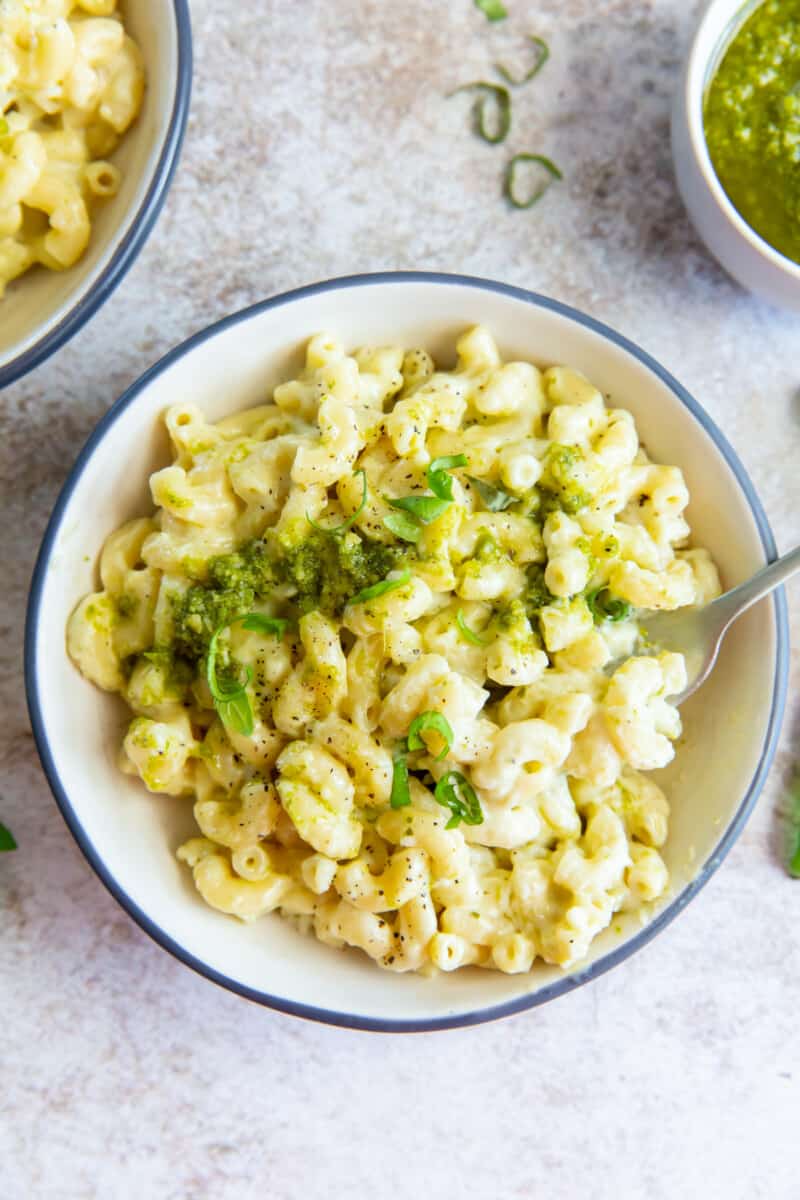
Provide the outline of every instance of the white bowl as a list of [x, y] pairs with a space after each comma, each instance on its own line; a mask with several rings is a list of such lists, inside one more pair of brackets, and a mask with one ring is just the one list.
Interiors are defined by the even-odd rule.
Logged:
[[703, 107], [706, 90], [732, 38], [762, 0], [712, 0], [700, 20], [693, 39], [672, 112], [672, 153], [679, 190], [694, 226], [709, 250], [734, 279], [747, 289], [780, 306], [800, 311], [800, 266], [776, 250], [745, 221], [728, 197], [715, 172], [706, 143], [703, 121]]
[[788, 634], [783, 594], [750, 610], [727, 638], [713, 677], [685, 707], [686, 740], [665, 780], [674, 808], [667, 854], [675, 889], [646, 929], [634, 921], [597, 939], [590, 960], [572, 973], [543, 967], [518, 977], [471, 969], [429, 979], [384, 973], [356, 951], [339, 952], [301, 935], [275, 915], [247, 927], [204, 906], [174, 851], [194, 826], [190, 804], [148, 794], [115, 765], [126, 713], [123, 704], [81, 679], [65, 653], [65, 623], [78, 598], [95, 587], [100, 544], [120, 523], [151, 508], [146, 477], [167, 462], [167, 444], [158, 419], [170, 403], [187, 394], [214, 420], [263, 400], [267, 390], [299, 369], [305, 340], [317, 330], [329, 330], [349, 344], [397, 342], [425, 346], [444, 362], [453, 361], [455, 337], [467, 326], [481, 321], [496, 335], [503, 355], [575, 365], [635, 416], [643, 440], [660, 461], [682, 466], [693, 496], [689, 516], [697, 541], [711, 548], [728, 586], [747, 578], [776, 552], [764, 513], [738, 458], [698, 404], [651, 358], [607, 327], [554, 301], [504, 285], [446, 275], [392, 274], [354, 277], [308, 287], [250, 308], [194, 336], [146, 373], [108, 412], [86, 444], [60, 496], [43, 542], [32, 585], [26, 634], [26, 674], [30, 712], [40, 755], [62, 813], [90, 863], [113, 894], [146, 931], [185, 963], [233, 991], [284, 1011], [338, 1024], [384, 1030], [421, 1030], [475, 1023], [523, 1009], [564, 993], [625, 958], [665, 927], [703, 885], [738, 836], [761, 788], [773, 755], [785, 696]]
[[91, 240], [85, 254], [74, 266], [60, 273], [36, 267], [9, 285], [0, 305], [0, 388], [35, 367], [73, 336], [108, 298], [133, 263], [151, 231], [166, 196], [176, 165], [188, 115], [192, 68], [191, 29], [187, 0], [128, 0], [120, 5], [126, 27], [142, 49], [147, 75], [147, 85], [141, 114], [121, 142], [112, 159], [124, 173], [119, 195], [93, 211]]

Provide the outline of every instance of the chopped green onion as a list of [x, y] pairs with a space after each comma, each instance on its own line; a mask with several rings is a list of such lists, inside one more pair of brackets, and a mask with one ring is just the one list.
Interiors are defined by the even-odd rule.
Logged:
[[452, 501], [453, 497], [452, 478], [448, 472], [452, 469], [469, 465], [465, 454], [445, 456], [434, 459], [427, 468], [427, 480], [431, 491], [437, 497], [444, 500]]
[[454, 828], [462, 821], [468, 825], [478, 825], [483, 823], [484, 817], [478, 798], [472, 786], [462, 773], [457, 771], [449, 771], [440, 778], [435, 789], [435, 799], [441, 805], [450, 809], [453, 815], [447, 823], [446, 829]]
[[6, 826], [0, 823], [0, 852], [8, 852], [18, 849], [17, 844], [13, 835]]
[[[477, 81], [457, 88], [450, 96], [466, 91], [477, 91], [481, 93], [476, 97], [473, 107], [473, 114], [476, 131], [483, 139], [491, 144], [502, 143], [508, 134], [511, 126], [511, 95], [504, 86], [484, 81]], [[487, 119], [492, 110], [492, 104], [495, 110], [494, 131], [492, 127], [492, 121]]]
[[282, 639], [290, 623], [288, 619], [270, 617], [257, 613], [251, 613], [240, 619], [244, 629], [263, 633]]
[[411, 569], [405, 569], [396, 579], [386, 579], [364, 589], [355, 594], [347, 603], [351, 606], [365, 603], [403, 586], [411, 580]]
[[409, 751], [420, 750], [427, 750], [428, 748], [420, 735], [425, 731], [432, 730], [440, 735], [444, 743], [442, 750], [436, 757], [436, 761], [440, 761], [445, 758], [452, 746], [454, 739], [453, 731], [448, 721], [441, 713], [434, 711], [426, 711], [414, 718], [410, 725], [407, 739], [407, 743]]
[[[504, 186], [504, 191], [507, 198], [514, 207], [520, 209], [528, 209], [537, 203], [555, 180], [563, 179], [562, 172], [550, 159], [538, 154], [521, 153], [514, 155], [507, 165]], [[517, 180], [517, 171], [520, 165], [527, 163], [535, 163], [541, 165], [550, 176], [523, 199], [519, 194]]]
[[796, 772], [795, 776], [789, 795], [789, 809], [787, 815], [787, 830], [788, 834], [787, 857], [787, 868], [790, 875], [794, 878], [800, 878], [800, 772]]
[[629, 618], [633, 607], [626, 601], [614, 596], [607, 587], [601, 587], [586, 593], [585, 598], [595, 623], [600, 624], [606, 621], [615, 623]]
[[494, 22], [502, 20], [506, 18], [508, 14], [501, 0], [474, 0], [475, 5], [486, 17], [490, 21]]
[[513, 85], [518, 86], [528, 82], [536, 76], [550, 57], [549, 47], [543, 39], [535, 35], [527, 35], [528, 40], [537, 48], [537, 54], [534, 63], [527, 73], [517, 79], [503, 64], [495, 64], [496, 69], [506, 81]]
[[405, 755], [401, 754], [393, 760], [393, 773], [390, 800], [391, 807], [395, 809], [407, 806], [411, 803], [407, 763]]
[[250, 737], [254, 729], [254, 719], [246, 688], [252, 678], [252, 671], [250, 667], [246, 668], [245, 682], [218, 678], [216, 671], [216, 658], [219, 634], [233, 621], [219, 627], [214, 633], [209, 644], [206, 666], [206, 678], [213, 698], [216, 711], [225, 726]]
[[339, 525], [327, 528], [319, 524], [306, 512], [306, 519], [312, 527], [320, 532], [334, 534], [343, 533], [350, 529], [364, 510], [366, 506], [368, 494], [368, 486], [366, 474], [362, 468], [354, 472], [354, 476], [361, 475], [363, 486], [361, 502], [355, 512]]
[[388, 515], [383, 518], [383, 525], [402, 540], [414, 543], [418, 541], [423, 530], [420, 525], [409, 513], [397, 512]]
[[487, 482], [472, 476], [466, 476], [476, 489], [485, 508], [493, 512], [503, 511], [516, 502], [517, 498]]
[[396, 499], [390, 499], [389, 504], [394, 508], [407, 512], [424, 524], [428, 524], [440, 516], [448, 507], [451, 501], [434, 496], [424, 496], [413, 495]]
[[458, 628], [465, 640], [476, 646], [485, 646], [486, 640], [482, 638], [467, 625], [464, 616], [463, 611], [459, 609], [456, 616], [456, 623]]

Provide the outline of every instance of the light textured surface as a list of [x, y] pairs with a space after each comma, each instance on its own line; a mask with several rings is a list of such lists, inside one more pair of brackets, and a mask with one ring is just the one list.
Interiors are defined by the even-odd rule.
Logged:
[[[797, 321], [747, 298], [708, 258], [689, 229], [673, 184], [668, 142], [668, 107], [697, 4], [678, 0], [507, 0], [514, 21], [490, 27], [467, 0], [305, 0], [300, 4], [194, 0], [196, 67], [193, 113], [181, 168], [156, 232], [128, 278], [89, 327], [56, 357], [0, 397], [2, 732], [0, 736], [0, 816], [15, 830], [21, 850], [0, 860], [0, 1156], [3, 1200], [296, 1198], [355, 1195], [493, 1197], [779, 1199], [798, 1196], [796, 1152], [800, 1046], [797, 1036], [800, 891], [779, 865], [780, 803], [798, 747], [800, 708], [792, 699], [775, 768], [755, 814], [724, 867], [682, 917], [635, 959], [553, 1005], [490, 1027], [401, 1039], [315, 1027], [251, 1006], [190, 973], [148, 940], [110, 898], [84, 862], [54, 807], [33, 748], [20, 682], [24, 599], [36, 548], [61, 483], [84, 437], [119, 392], [174, 343], [226, 312], [295, 285], [348, 272], [409, 267], [469, 272], [524, 285], [571, 302], [626, 332], [675, 372], [723, 427], [754, 479], [783, 550], [798, 540], [800, 409]], [[468, 97], [442, 98], [459, 83], [486, 76], [497, 57], [513, 55], [529, 29], [551, 39], [553, 59], [518, 101], [510, 149], [548, 152], [564, 169], [566, 181], [530, 213], [509, 211], [497, 195], [506, 148], [485, 146], [468, 133]], [[790, 594], [795, 642], [800, 634], [800, 584]]]

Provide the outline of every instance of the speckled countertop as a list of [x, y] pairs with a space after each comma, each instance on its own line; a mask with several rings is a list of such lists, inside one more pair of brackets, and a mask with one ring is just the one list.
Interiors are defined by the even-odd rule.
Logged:
[[[785, 877], [776, 858], [778, 809], [793, 755], [800, 756], [800, 707], [792, 699], [776, 764], [758, 809], [724, 867], [684, 915], [634, 959], [557, 1003], [493, 1026], [404, 1039], [334, 1030], [273, 1014], [221, 991], [175, 962], [140, 932], [92, 875], [55, 809], [37, 761], [21, 690], [21, 644], [26, 591], [37, 544], [68, 467], [93, 425], [119, 392], [174, 343], [225, 313], [289, 287], [338, 274], [387, 268], [431, 268], [496, 277], [562, 298], [624, 330], [673, 370], [721, 424], [755, 481], [783, 550], [799, 539], [800, 323], [745, 296], [697, 244], [675, 191], [668, 141], [668, 107], [698, 3], [685, 0], [507, 0], [515, 21], [490, 27], [467, 0], [192, 1], [197, 62], [193, 111], [180, 170], [158, 226], [130, 275], [94, 320], [55, 358], [0, 396], [1, 642], [0, 814], [16, 832], [21, 850], [0, 862], [0, 1190], [1, 1200], [166, 1200], [363, 1196], [476, 1198], [782, 1200], [799, 1196], [796, 1146], [800, 1083], [800, 885]], [[466, 99], [442, 99], [455, 85], [479, 77], [529, 29], [551, 40], [552, 62], [520, 99], [513, 149], [536, 149], [557, 158], [567, 181], [529, 214], [508, 211], [497, 194], [504, 149], [486, 147], [466, 132]], [[795, 644], [800, 642], [800, 586], [789, 595]]]

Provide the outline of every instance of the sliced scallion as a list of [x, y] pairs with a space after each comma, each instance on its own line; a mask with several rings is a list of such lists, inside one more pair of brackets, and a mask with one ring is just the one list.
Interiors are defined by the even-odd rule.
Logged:
[[478, 92], [473, 107], [473, 113], [476, 132], [486, 141], [491, 144], [498, 144], [504, 141], [511, 127], [511, 97], [508, 89], [501, 85], [484, 81], [478, 81], [458, 87], [450, 96], [467, 91]]
[[409, 514], [401, 511], [389, 514], [383, 518], [383, 525], [402, 540], [413, 543], [418, 541], [422, 532], [422, 528], [417, 520]]
[[366, 474], [362, 468], [353, 473], [362, 477], [362, 497], [359, 506], [351, 516], [337, 526], [325, 527], [316, 522], [307, 512], [306, 518], [311, 526], [319, 532], [334, 534], [343, 533], [350, 529], [364, 510], [366, 506], [368, 494], [368, 486]]
[[506, 81], [515, 86], [519, 86], [532, 80], [544, 66], [550, 56], [549, 46], [543, 39], [535, 35], [527, 35], [527, 40], [534, 44], [537, 52], [535, 60], [529, 71], [517, 79], [504, 64], [495, 64], [496, 70]]
[[496, 512], [503, 511], [516, 501], [516, 497], [485, 481], [473, 476], [466, 476], [477, 491], [484, 506], [489, 511]]
[[[554, 181], [563, 179], [563, 175], [559, 168], [548, 158], [542, 155], [526, 153], [520, 153], [513, 156], [507, 165], [504, 186], [504, 193], [511, 204], [517, 209], [528, 209], [534, 206], [542, 197]], [[517, 177], [520, 167], [530, 163], [537, 164], [544, 168], [549, 177], [545, 179], [527, 195], [521, 195], [520, 190], [520, 185]]]
[[436, 762], [444, 759], [451, 748], [454, 740], [453, 730], [446, 718], [441, 713], [434, 711], [425, 711], [412, 720], [407, 737], [408, 751], [427, 750], [427, 746], [421, 735], [428, 730], [436, 732], [442, 739], [444, 744], [442, 750], [436, 757]]
[[450, 809], [452, 815], [446, 826], [447, 829], [454, 828], [462, 821], [466, 824], [474, 826], [483, 823], [484, 815], [477, 796], [471, 784], [462, 773], [454, 770], [446, 773], [439, 780], [436, 786], [434, 796], [439, 804]]
[[460, 608], [456, 616], [456, 624], [461, 634], [465, 640], [474, 645], [478, 646], [482, 646], [486, 645], [486, 640], [482, 638], [466, 624], [463, 612]]
[[403, 586], [411, 580], [411, 569], [405, 569], [400, 575], [393, 579], [386, 579], [359, 591], [348, 602], [349, 606], [362, 604], [386, 594]]
[[427, 468], [427, 480], [431, 491], [438, 498], [449, 501], [453, 500], [452, 476], [448, 473], [453, 469], [469, 465], [465, 454], [458, 455], [444, 456], [434, 459]]

